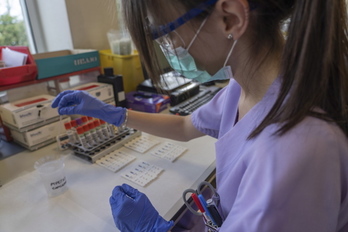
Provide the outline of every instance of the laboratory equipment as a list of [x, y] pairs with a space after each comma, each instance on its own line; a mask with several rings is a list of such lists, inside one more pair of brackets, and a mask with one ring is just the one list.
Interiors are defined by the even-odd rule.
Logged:
[[164, 169], [156, 165], [154, 165], [148, 162], [142, 161], [138, 161], [131, 169], [121, 174], [121, 176], [128, 180], [132, 181], [134, 183], [139, 185], [143, 187], [145, 186], [152, 181], [157, 178]]
[[[202, 217], [205, 224], [209, 232], [214, 232], [218, 231], [221, 226], [223, 222], [223, 218], [221, 214], [218, 209], [220, 202], [220, 197], [215, 189], [209, 182], [203, 181], [198, 186], [197, 190], [192, 189], [188, 189], [183, 192], [183, 199], [185, 204], [189, 210], [194, 214]], [[186, 198], [189, 193], [197, 208], [196, 210], [191, 206], [190, 201]], [[203, 193], [206, 189], [210, 189], [210, 199], [206, 200], [204, 195], [207, 195], [207, 193]]]
[[117, 172], [118, 171], [127, 165], [131, 162], [137, 158], [134, 155], [130, 154], [126, 151], [122, 150], [122, 148], [116, 150], [111, 152], [105, 156], [97, 160], [96, 163], [101, 166], [113, 172]]
[[[115, 132], [113, 136], [108, 137], [104, 140], [99, 143], [96, 143], [92, 145], [88, 143], [88, 139], [86, 137], [85, 131], [82, 125], [76, 129], [78, 133], [80, 143], [76, 144], [70, 144], [70, 149], [75, 153], [73, 154], [92, 163], [96, 162], [99, 159], [107, 155], [111, 152], [121, 147], [130, 140], [135, 138], [141, 135], [141, 132], [134, 129], [128, 128], [127, 127], [123, 130], [119, 130], [118, 132]], [[98, 132], [98, 137], [100, 134]], [[102, 134], [103, 138], [105, 136]]]
[[201, 86], [198, 94], [194, 96], [175, 106], [171, 107], [169, 111], [173, 114], [185, 116], [190, 114], [198, 108], [206, 103], [212, 99], [221, 89], [221, 88], [214, 86], [205, 87]]
[[63, 193], [67, 190], [67, 181], [66, 176], [64, 170], [65, 165], [63, 160], [60, 155], [47, 155], [35, 162], [34, 166], [40, 175], [43, 184], [46, 190], [49, 197], [52, 197], [57, 196]]
[[173, 162], [179, 157], [187, 151], [187, 148], [173, 143], [171, 142], [166, 142], [162, 144], [157, 148], [149, 154], [151, 154], [151, 155]]
[[64, 122], [64, 126], [66, 130], [66, 134], [68, 135], [69, 141], [70, 143], [74, 144], [78, 142], [78, 140], [76, 139], [78, 139], [77, 135], [76, 130], [74, 130], [73, 131], [72, 126], [70, 122], [66, 122], [65, 124]]

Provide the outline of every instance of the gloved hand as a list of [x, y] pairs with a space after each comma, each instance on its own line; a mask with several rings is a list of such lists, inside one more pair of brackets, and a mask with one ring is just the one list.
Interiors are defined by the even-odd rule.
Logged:
[[165, 232], [169, 230], [173, 225], [173, 221], [168, 222], [162, 218], [153, 206], [149, 200], [146, 195], [126, 184], [121, 185], [123, 186], [116, 186], [114, 189], [110, 198], [110, 203], [113, 216], [115, 224], [118, 229], [123, 232]]
[[88, 92], [84, 91], [76, 90], [67, 90], [60, 93], [54, 100], [51, 107], [55, 108], [58, 107], [58, 113], [62, 115], [80, 114], [101, 119], [109, 123], [114, 125], [119, 126], [125, 121], [126, 115], [126, 109], [121, 107], [116, 107], [112, 105], [107, 104], [92, 96]]

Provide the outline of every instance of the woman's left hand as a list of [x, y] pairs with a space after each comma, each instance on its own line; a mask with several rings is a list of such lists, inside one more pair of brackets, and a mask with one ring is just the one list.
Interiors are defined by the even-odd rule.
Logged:
[[110, 203], [113, 216], [115, 224], [118, 229], [123, 232], [145, 231], [154, 232], [160, 232], [169, 231], [173, 225], [173, 221], [167, 221], [162, 218], [157, 211], [153, 206], [145, 194], [142, 193], [127, 184], [123, 184], [122, 186], [116, 186], [114, 189], [110, 198]]

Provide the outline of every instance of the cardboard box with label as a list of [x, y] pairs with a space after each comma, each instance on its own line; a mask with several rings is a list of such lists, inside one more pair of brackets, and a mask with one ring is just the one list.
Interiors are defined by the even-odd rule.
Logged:
[[79, 50], [64, 50], [52, 52], [45, 53], [41, 53], [33, 55], [37, 66], [38, 71], [38, 75], [37, 79], [42, 79], [62, 75], [88, 69], [100, 67], [100, 59], [98, 51], [85, 49], [81, 49]]
[[41, 126], [54, 121], [58, 120], [59, 116], [57, 109], [53, 109], [51, 106], [54, 97], [49, 95], [40, 95], [38, 96], [29, 98], [13, 102], [0, 105], [0, 115], [2, 120], [4, 124], [10, 128], [15, 129], [21, 131], [26, 131], [33, 128]]

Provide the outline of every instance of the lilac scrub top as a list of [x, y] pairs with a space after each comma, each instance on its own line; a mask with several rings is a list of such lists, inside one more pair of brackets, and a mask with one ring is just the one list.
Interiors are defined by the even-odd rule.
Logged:
[[208, 103], [195, 111], [191, 116], [193, 125], [202, 132], [218, 139], [216, 143], [216, 166], [217, 188], [221, 201], [221, 210], [225, 220], [219, 232], [342, 232], [348, 232], [348, 139], [336, 125], [311, 117], [307, 117], [287, 133], [280, 137], [272, 134], [278, 129], [277, 125], [268, 126], [263, 132], [254, 139], [248, 140], [247, 137], [268, 113], [276, 98], [280, 85], [279, 78], [273, 83], [262, 100], [249, 111], [241, 120], [236, 123], [241, 86], [231, 78], [229, 85], [224, 88]]

